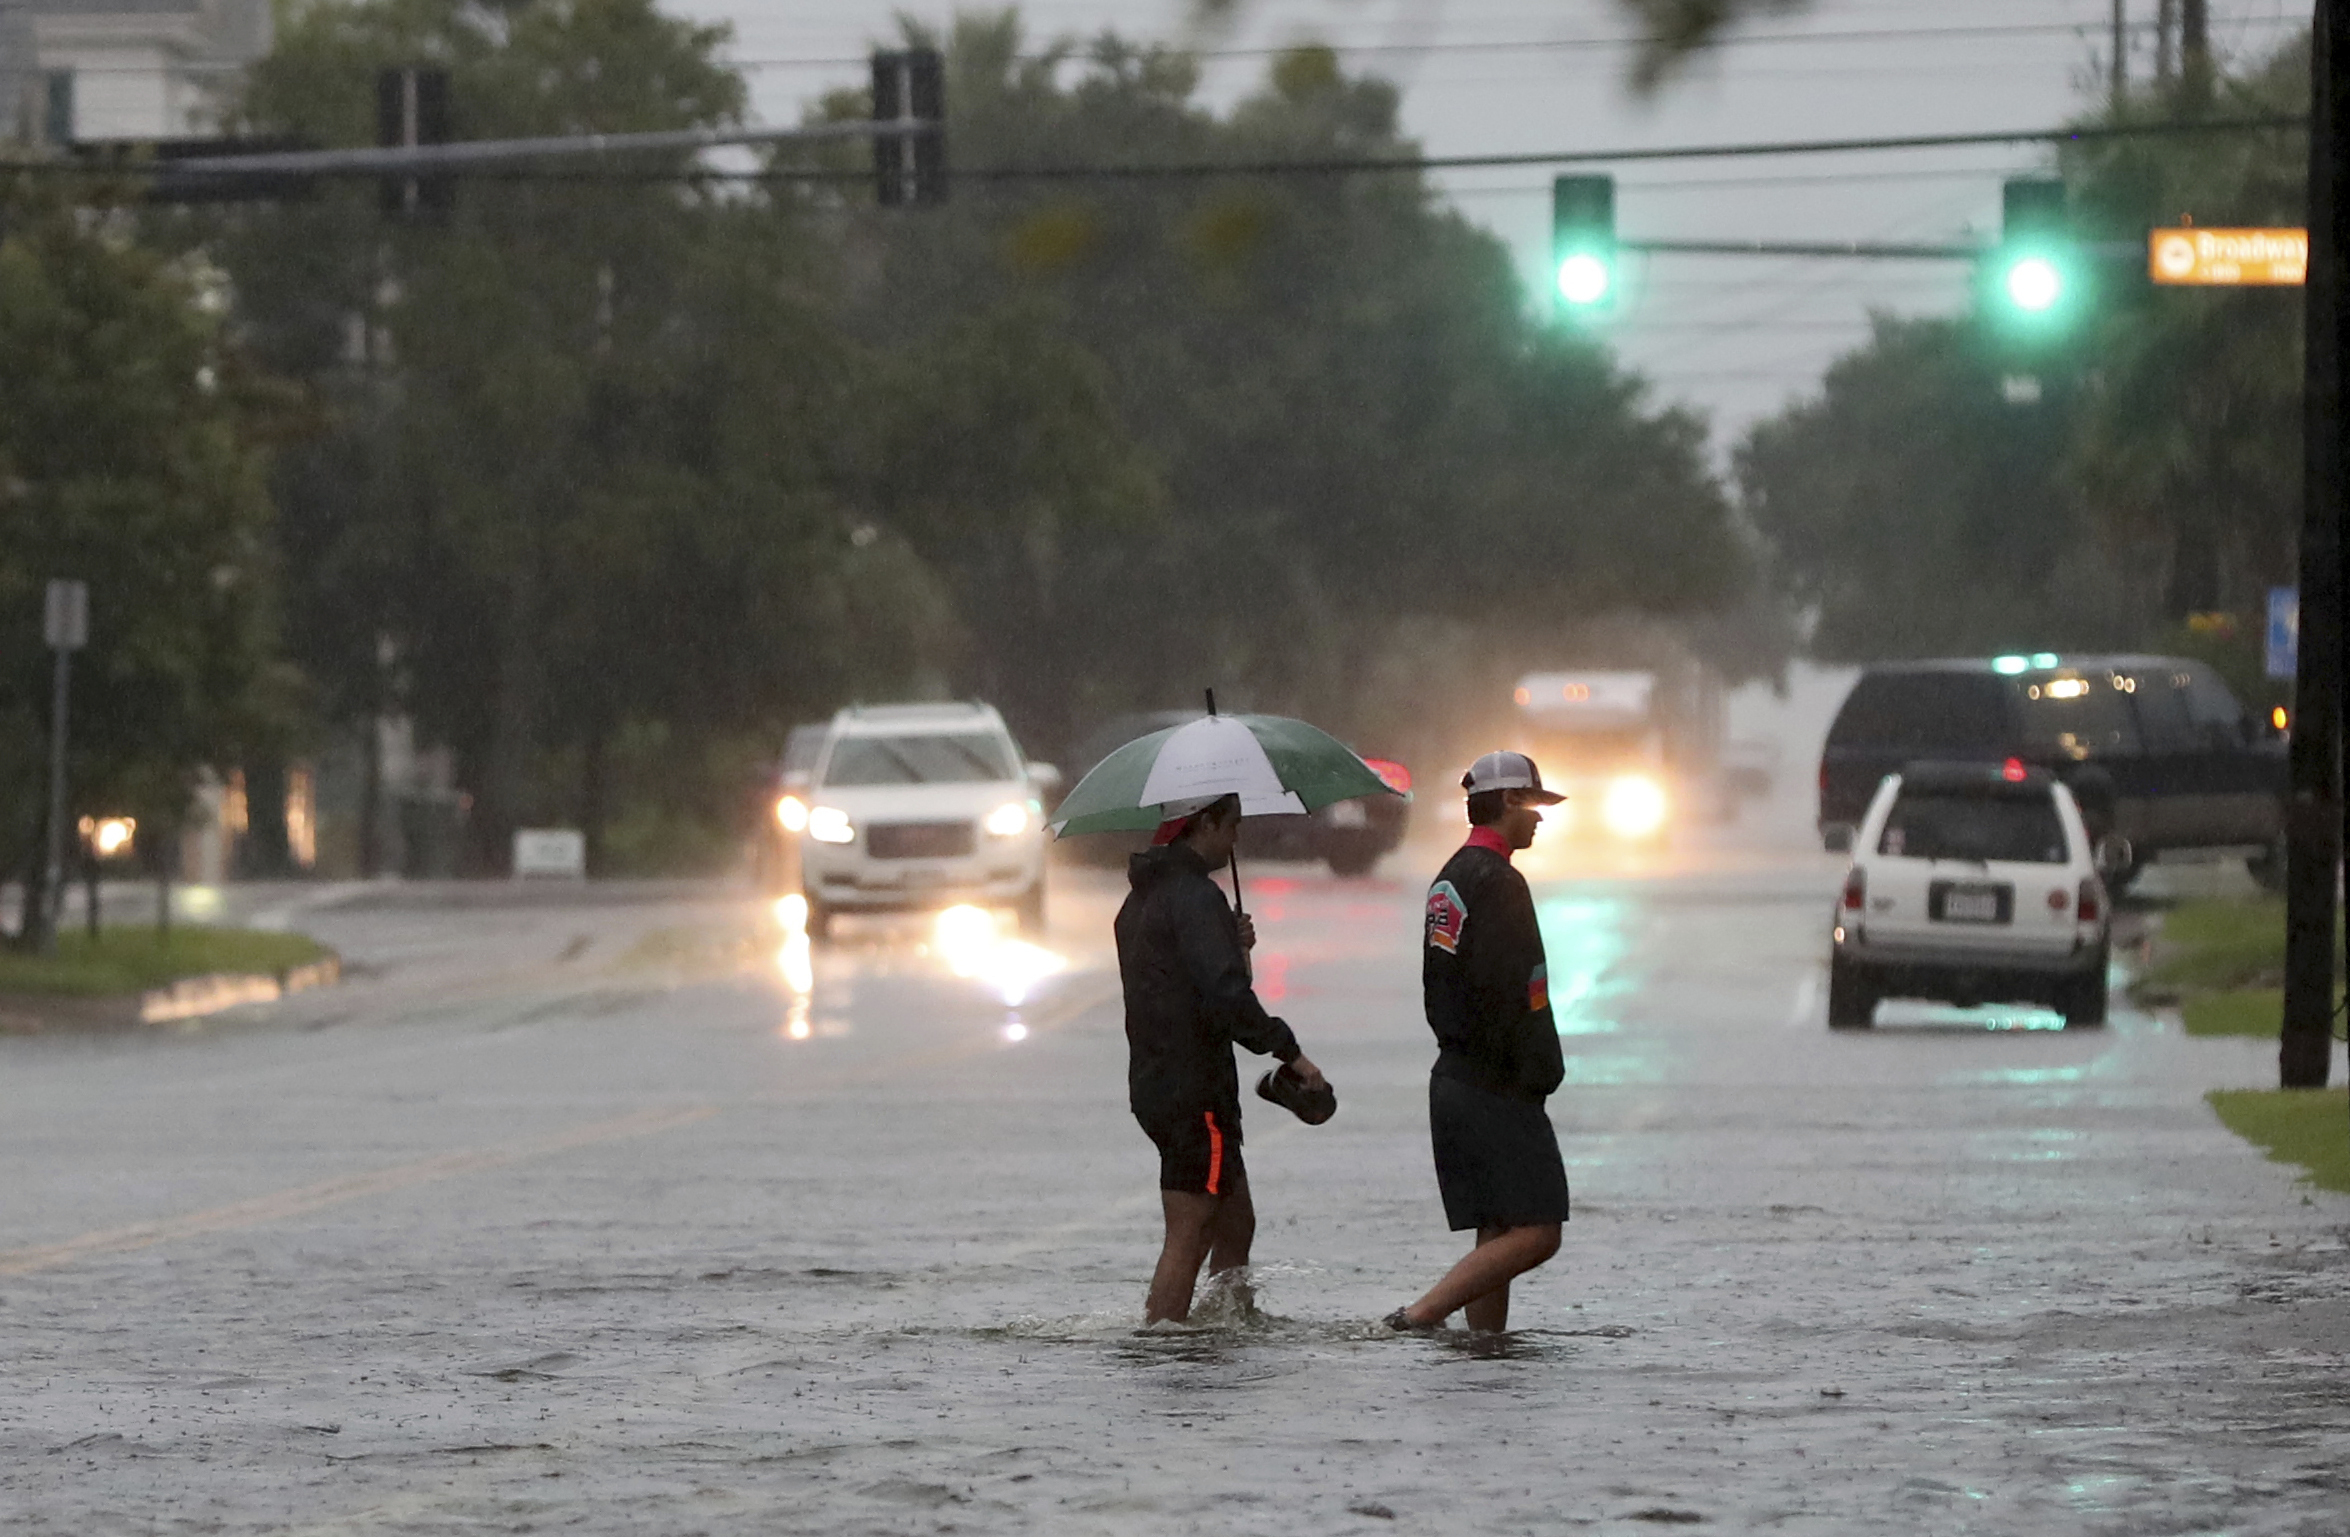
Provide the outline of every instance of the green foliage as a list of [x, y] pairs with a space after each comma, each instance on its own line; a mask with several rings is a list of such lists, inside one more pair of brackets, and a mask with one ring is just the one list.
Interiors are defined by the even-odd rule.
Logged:
[[76, 658], [71, 735], [72, 815], [133, 813], [152, 829], [177, 825], [196, 770], [262, 744], [275, 726], [287, 681], [272, 672], [272, 558], [264, 444], [287, 420], [288, 400], [259, 377], [224, 333], [221, 275], [196, 258], [173, 259], [134, 240], [129, 218], [107, 200], [72, 207], [56, 186], [22, 175], [0, 180], [0, 426], [0, 743], [0, 865], [21, 869], [39, 847], [45, 804], [50, 669], [37, 618], [48, 578], [81, 578], [91, 587], [91, 647]]
[[[1783, 589], [1816, 617], [1815, 650], [1839, 660], [2011, 650], [2123, 648], [2182, 650], [2217, 662], [2247, 699], [2264, 700], [2255, 651], [2268, 587], [2293, 582], [2300, 506], [2301, 308], [2297, 290], [2152, 288], [2135, 254], [2081, 273], [2088, 293], [2039, 335], [2021, 335], [2001, 295], [1981, 294], [1978, 313], [1961, 320], [1877, 320], [1870, 343], [1832, 365], [1821, 393], [1754, 429], [1736, 458], [1748, 515], [1770, 543]], [[2069, 144], [2059, 158], [2076, 236], [2138, 254], [2154, 224], [2289, 225], [2301, 223], [2307, 136], [2281, 133], [2153, 136]], [[2148, 85], [2084, 121], [2094, 125], [2171, 119], [2200, 110], [2248, 115], [2299, 112], [2306, 105], [2308, 58], [2305, 39], [2237, 78]], [[1655, 5], [1660, 24], [1715, 25], [1722, 7]], [[2182, 636], [2189, 615], [2232, 615], [2237, 644], [2206, 630]], [[2009, 382], [2028, 380], [2030, 399], [2009, 400]]]
[[1869, 345], [1831, 365], [1820, 394], [1755, 427], [1734, 458], [1748, 516], [1772, 547], [1778, 577], [1794, 604], [1815, 614], [1814, 653], [1835, 660], [2046, 649], [2079, 650], [2117, 643], [2130, 632], [2127, 610], [2063, 473], [2074, 409], [2063, 399], [2010, 403], [1999, 356], [1967, 322], [1899, 319], [1879, 315]]
[[[1308, 714], [1367, 738], [1410, 730], [1433, 702], [1392, 682], [1437, 633], [1502, 667], [1556, 660], [1592, 617], [1633, 612], [1707, 618], [1751, 594], [1750, 556], [1705, 462], [1702, 423], [1654, 405], [1596, 342], [1541, 334], [1501, 247], [1415, 177], [1233, 178], [962, 185], [944, 209], [875, 209], [864, 186], [776, 184], [724, 196], [678, 181], [465, 181], [449, 217], [385, 230], [366, 185], [337, 187], [314, 205], [229, 217], [212, 232], [257, 348], [314, 387], [329, 423], [280, 473], [293, 645], [337, 722], [398, 708], [456, 753], [484, 864], [525, 820], [583, 820], [599, 868], [668, 869], [744, 806], [754, 745], [852, 698], [949, 692], [998, 702], [1033, 747], [1056, 753], [1121, 709], [1189, 702], [1212, 683], [1236, 703]], [[566, 0], [509, 10], [452, 0], [322, 0], [288, 15], [242, 106], [248, 128], [366, 143], [379, 66], [445, 62], [460, 136], [714, 125], [740, 114], [741, 83], [716, 60], [723, 33], [664, 18], [648, 0]], [[1408, 153], [1391, 84], [1347, 75], [1327, 49], [1284, 54], [1258, 91], [1221, 116], [1199, 103], [1189, 57], [1108, 37], [1031, 52], [1012, 13], [960, 16], [945, 39], [957, 164], [1327, 159]], [[863, 144], [777, 149], [778, 165], [869, 166]], [[847, 92], [823, 112], [861, 119], [868, 104]]]
[[[2080, 357], [2096, 361], [2086, 372], [2067, 470], [2087, 509], [2107, 538], [2139, 549], [2168, 623], [2211, 609], [2237, 614], [2258, 634], [2266, 588], [2292, 582], [2301, 504], [2302, 307], [2299, 289], [2156, 289], [2143, 278], [2143, 258], [2107, 283]], [[2207, 226], [2294, 226], [2305, 222], [2307, 135], [2280, 131], [2113, 140], [2068, 147], [2060, 163], [2084, 237], [2127, 243], [2141, 251], [2149, 227], [2190, 222]], [[2242, 76], [2213, 81], [2211, 111], [2231, 116], [2297, 114], [2308, 108], [2309, 58], [2306, 34]], [[2175, 87], [2147, 86], [2092, 122], [2162, 121], [2195, 109]]]
[[2205, 1097], [2222, 1123], [2231, 1131], [2262, 1150], [2270, 1161], [2301, 1166], [2303, 1180], [2325, 1190], [2350, 1194], [2350, 1113], [2340, 1090], [2313, 1089], [2272, 1091], [2218, 1090]]
[[165, 933], [143, 926], [103, 929], [96, 939], [77, 929], [58, 934], [54, 956], [0, 952], [0, 994], [100, 997], [134, 993], [190, 977], [218, 974], [263, 974], [281, 976], [288, 970], [326, 957], [332, 953], [308, 937], [287, 933], [180, 926]]

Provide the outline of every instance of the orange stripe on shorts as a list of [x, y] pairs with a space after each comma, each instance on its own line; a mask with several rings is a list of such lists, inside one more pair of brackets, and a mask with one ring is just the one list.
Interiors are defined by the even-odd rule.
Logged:
[[1221, 1133], [1216, 1124], [1212, 1112], [1203, 1112], [1210, 1142], [1210, 1160], [1206, 1183], [1206, 1194], [1218, 1196], [1223, 1149]]

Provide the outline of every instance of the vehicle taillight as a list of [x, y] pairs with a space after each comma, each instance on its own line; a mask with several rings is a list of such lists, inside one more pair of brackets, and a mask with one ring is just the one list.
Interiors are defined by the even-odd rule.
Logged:
[[2077, 919], [2081, 922], [2096, 922], [2102, 918], [2102, 893], [2098, 879], [2087, 876], [2080, 884], [2076, 908]]
[[1390, 760], [1367, 758], [1364, 761], [1389, 789], [1399, 794], [1410, 794], [1412, 787], [1411, 773], [1403, 764]]
[[1857, 913], [1864, 908], [1866, 895], [1866, 882], [1865, 871], [1856, 867], [1849, 872], [1843, 889], [1841, 905], [1844, 910]]
[[2002, 776], [2006, 781], [2020, 783], [2027, 778], [2027, 768], [2021, 759], [2012, 757], [2006, 760], [2002, 768]]
[[1824, 796], [1828, 789], [1829, 771], [1826, 763], [1823, 759], [1819, 769], [1818, 778], [1819, 791]]

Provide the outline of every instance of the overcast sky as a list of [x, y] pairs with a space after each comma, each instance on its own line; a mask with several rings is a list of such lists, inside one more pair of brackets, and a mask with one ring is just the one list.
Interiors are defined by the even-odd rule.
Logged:
[[[1348, 50], [1349, 69], [1380, 74], [1402, 86], [1405, 127], [1436, 155], [1995, 130], [2054, 125], [2101, 89], [2112, 36], [2109, 0], [1814, 0], [1805, 12], [1738, 33], [1651, 100], [1626, 85], [1628, 26], [1612, 0], [1254, 0], [1220, 47], [1243, 49], [1317, 39]], [[1705, 412], [1723, 449], [1753, 422], [1815, 386], [1825, 364], [1864, 335], [1868, 310], [1949, 314], [1964, 305], [1967, 274], [1954, 264], [1830, 262], [1654, 256], [1633, 277], [1637, 292], [1612, 327], [1623, 358], [1653, 379], [1661, 396]], [[1619, 171], [1619, 232], [1630, 237], [1958, 240], [1997, 230], [2001, 178], [2044, 163], [2029, 147], [1638, 165]], [[891, 33], [896, 9], [943, 22], [953, 7], [822, 0], [668, 0], [687, 15], [732, 22], [763, 119], [789, 122], [820, 91], [863, 80], [856, 58]], [[1530, 282], [1547, 263], [1550, 170], [1449, 173], [1444, 183], [1464, 213], [1508, 240]], [[1035, 0], [1019, 8], [1034, 38], [1115, 28], [1132, 37], [1175, 39], [1184, 25], [1184, 0]], [[2306, 0], [2212, 0], [2214, 45], [2225, 56], [2265, 53], [2308, 17]], [[1262, 76], [1262, 57], [1211, 60], [1207, 95], [1226, 102]], [[2128, 0], [2133, 76], [2151, 74], [2155, 0]]]

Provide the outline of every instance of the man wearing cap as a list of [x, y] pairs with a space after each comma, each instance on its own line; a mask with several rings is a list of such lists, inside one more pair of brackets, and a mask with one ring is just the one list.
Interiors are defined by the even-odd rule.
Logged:
[[1320, 1070], [1303, 1055], [1287, 1023], [1268, 1014], [1253, 992], [1246, 952], [1254, 945], [1253, 924], [1234, 912], [1210, 874], [1231, 859], [1242, 818], [1238, 796], [1171, 806], [1150, 848], [1130, 860], [1130, 891], [1114, 923], [1124, 997], [1131, 1110], [1160, 1152], [1165, 1239], [1146, 1302], [1146, 1321], [1187, 1320], [1202, 1263], [1214, 1276], [1248, 1264], [1256, 1219], [1241, 1151], [1239, 1088], [1232, 1047], [1237, 1044], [1287, 1063], [1310, 1089], [1324, 1084]]
[[1473, 1330], [1499, 1332], [1507, 1327], [1509, 1282], [1555, 1255], [1570, 1203], [1562, 1158], [1543, 1103], [1564, 1078], [1563, 1057], [1549, 1004], [1545, 955], [1529, 887], [1510, 861], [1515, 851], [1530, 847], [1544, 808], [1565, 798], [1543, 788], [1537, 765], [1524, 754], [1502, 751], [1480, 757], [1464, 778], [1471, 834], [1438, 875], [1427, 897], [1423, 953], [1424, 1009], [1440, 1050], [1430, 1078], [1430, 1121], [1437, 1178], [1450, 1228], [1476, 1231], [1476, 1246], [1423, 1297], [1387, 1316], [1393, 1329], [1438, 1328], [1457, 1310]]

